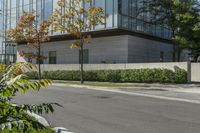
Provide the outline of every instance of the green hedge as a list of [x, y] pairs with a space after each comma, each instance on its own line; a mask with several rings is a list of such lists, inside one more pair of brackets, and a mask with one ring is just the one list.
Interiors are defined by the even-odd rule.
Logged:
[[[85, 71], [84, 73], [84, 77], [85, 81], [90, 81], [109, 82], [132, 82], [151, 83], [186, 83], [187, 81], [187, 72], [184, 70], [179, 68], [175, 68], [175, 71], [170, 70], [166, 69], [142, 69], [122, 70], [107, 70], [89, 71]], [[42, 73], [42, 78], [56, 80], [63, 80], [78, 81], [80, 78], [80, 72], [78, 71], [45, 71], [43, 72]], [[31, 72], [33, 73], [28, 73], [29, 78], [32, 79], [36, 79], [37, 77], [37, 73], [35, 72]]]

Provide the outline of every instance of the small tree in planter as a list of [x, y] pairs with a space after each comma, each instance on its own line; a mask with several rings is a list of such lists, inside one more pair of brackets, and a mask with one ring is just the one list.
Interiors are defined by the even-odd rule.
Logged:
[[8, 129], [10, 130], [15, 129], [21, 129], [25, 131], [31, 128], [38, 130], [42, 129], [46, 129], [46, 127], [45, 127], [36, 120], [30, 116], [28, 112], [42, 114], [40, 113], [44, 113], [53, 112], [54, 110], [52, 106], [54, 104], [59, 105], [55, 103], [43, 103], [39, 105], [25, 104], [18, 105], [14, 103], [13, 103], [11, 99], [17, 94], [17, 92], [25, 93], [30, 90], [34, 91], [38, 91], [38, 88], [44, 87], [46, 88], [52, 82], [49, 80], [40, 80], [36, 81], [28, 80], [26, 78], [26, 72], [32, 71], [36, 69], [36, 66], [28, 63], [16, 63], [16, 64], [8, 66], [2, 65], [0, 65], [0, 132], [5, 130]]
[[18, 42], [23, 42], [27, 43], [27, 47], [35, 49], [37, 53], [21, 51], [20, 54], [21, 56], [33, 59], [36, 59], [38, 66], [38, 78], [40, 81], [41, 77], [41, 62], [47, 57], [42, 56], [41, 53], [41, 44], [49, 40], [49, 28], [52, 22], [51, 19], [41, 21], [38, 25], [35, 13], [33, 13], [23, 12], [22, 16], [19, 19], [17, 24], [15, 28], [9, 30], [8, 32], [8, 36], [11, 41]]
[[[71, 35], [75, 36], [78, 39], [71, 44], [71, 48], [79, 48], [80, 56], [80, 70], [81, 74], [80, 75], [80, 79], [81, 83], [84, 83], [83, 68], [83, 55], [84, 43], [89, 43], [91, 39], [91, 34], [88, 32], [92, 30], [93, 26], [104, 23], [105, 15], [104, 11], [102, 7], [96, 7], [92, 5], [92, 1], [90, 0], [74, 0], [70, 2], [68, 1], [62, 0], [58, 0], [58, 7], [63, 10], [56, 9], [53, 16], [54, 20], [54, 26], [56, 31], [64, 31]], [[87, 8], [84, 8], [82, 4], [86, 4], [91, 5]]]

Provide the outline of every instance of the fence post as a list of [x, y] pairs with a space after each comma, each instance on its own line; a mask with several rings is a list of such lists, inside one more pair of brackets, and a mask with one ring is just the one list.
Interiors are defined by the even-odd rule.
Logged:
[[189, 61], [191, 60], [187, 61], [187, 82], [190, 83], [191, 83], [191, 75], [192, 77], [191, 72], [191, 61]]

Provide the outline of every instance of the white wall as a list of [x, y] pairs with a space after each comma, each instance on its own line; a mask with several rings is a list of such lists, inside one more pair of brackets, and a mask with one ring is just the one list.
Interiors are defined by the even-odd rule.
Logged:
[[[187, 70], [187, 62], [179, 62], [175, 63], [175, 62], [173, 63], [140, 63], [122, 64], [84, 64], [84, 70], [110, 70], [131, 69], [135, 69], [152, 68], [156, 68], [167, 69], [174, 70], [175, 67], [178, 67], [182, 69]], [[45, 71], [65, 70], [81, 70], [78, 68], [80, 68], [79, 64], [57, 64], [53, 65], [49, 64], [43, 64], [42, 66], [42, 70]]]
[[192, 63], [191, 66], [191, 81], [196, 82], [200, 82], [200, 63]]

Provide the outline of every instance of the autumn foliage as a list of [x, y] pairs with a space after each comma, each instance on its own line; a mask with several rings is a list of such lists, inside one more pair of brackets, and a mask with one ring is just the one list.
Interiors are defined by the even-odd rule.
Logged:
[[40, 80], [41, 76], [41, 69], [40, 65], [43, 60], [47, 58], [41, 55], [41, 44], [49, 40], [49, 30], [50, 26], [52, 23], [52, 19], [44, 20], [43, 20], [39, 23], [38, 24], [37, 17], [34, 12], [31, 13], [27, 12], [23, 12], [22, 16], [19, 19], [15, 28], [9, 30], [8, 32], [8, 36], [10, 40], [15, 42], [28, 44], [27, 45], [27, 47], [30, 48], [35, 49], [36, 53], [32, 52], [27, 52], [23, 51], [23, 50], [19, 52], [20, 55], [29, 59], [35, 59], [38, 63], [38, 77]]
[[[56, 9], [53, 15], [53, 20], [54, 30], [58, 31], [62, 31], [66, 32], [71, 35], [76, 37], [77, 39], [71, 44], [71, 48], [79, 48], [80, 50], [81, 78], [81, 83], [83, 83], [83, 45], [84, 43], [88, 43], [91, 41], [92, 37], [90, 33], [96, 25], [103, 24], [105, 23], [105, 18], [106, 16], [104, 11], [102, 7], [97, 7], [93, 4], [91, 0], [76, 0], [70, 1], [62, 0], [58, 0], [58, 9]], [[85, 6], [82, 5], [87, 5], [87, 9]]]
[[[23, 43], [23, 42], [27, 44], [27, 47], [36, 49], [37, 51], [42, 43], [45, 42], [49, 40], [49, 28], [51, 24], [51, 19], [41, 21], [40, 24], [37, 23], [36, 16], [34, 12], [33, 13], [23, 12], [22, 16], [19, 19], [15, 28], [11, 29], [8, 31], [8, 35], [9, 39], [15, 42]], [[21, 51], [20, 54], [21, 56], [38, 60], [43, 60], [46, 58], [38, 55], [32, 52], [26, 53], [25, 51]]]

